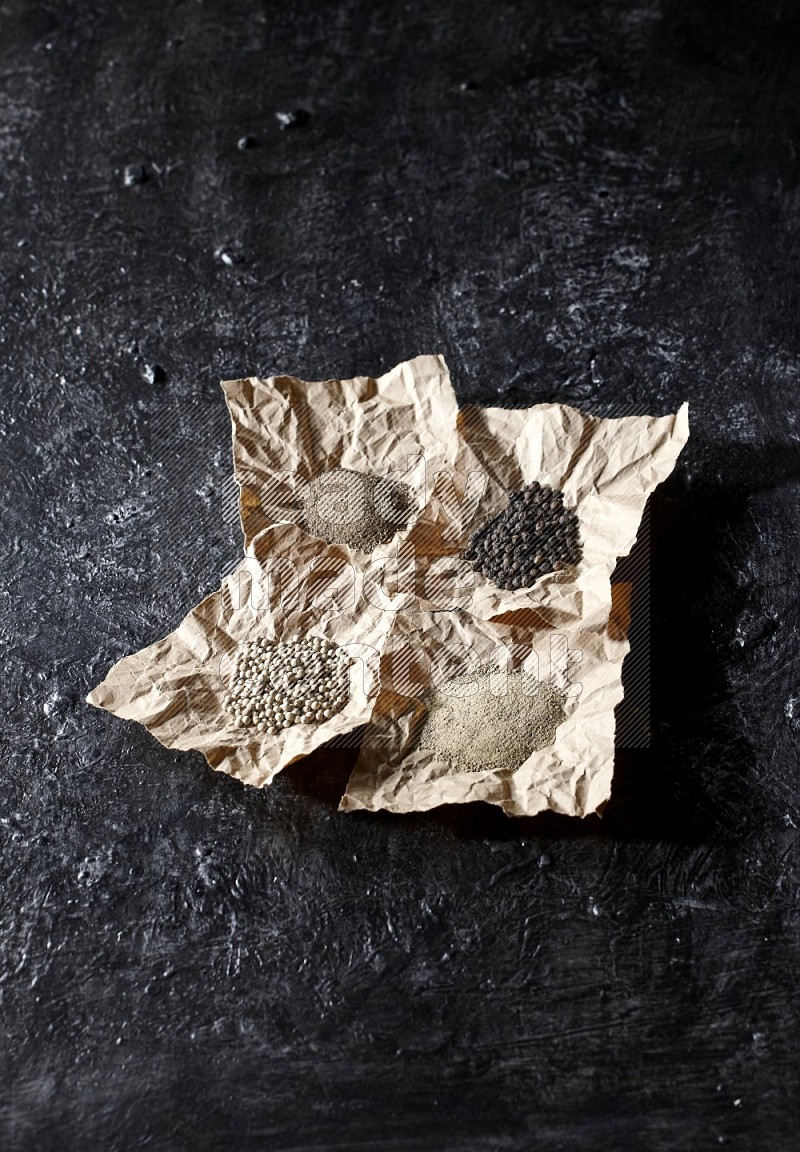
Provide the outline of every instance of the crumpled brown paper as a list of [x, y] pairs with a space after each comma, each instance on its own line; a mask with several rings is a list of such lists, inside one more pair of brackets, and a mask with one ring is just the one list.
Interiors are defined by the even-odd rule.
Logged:
[[[684, 404], [676, 414], [663, 417], [632, 416], [613, 419], [594, 417], [565, 405], [543, 404], [526, 409], [462, 408], [448, 452], [452, 467], [435, 489], [432, 500], [409, 534], [407, 546], [415, 551], [418, 597], [434, 608], [456, 606], [445, 598], [452, 593], [453, 581], [437, 579], [449, 556], [461, 576], [462, 597], [457, 605], [484, 619], [511, 619], [507, 614], [526, 610], [548, 624], [582, 619], [594, 600], [609, 603], [611, 574], [618, 560], [632, 549], [647, 499], [672, 470], [688, 436], [688, 405]], [[457, 556], [467, 547], [471, 534], [508, 505], [508, 493], [535, 480], [563, 491], [565, 504], [578, 514], [583, 556], [576, 568], [544, 575], [530, 589], [503, 591]]]
[[[265, 530], [252, 542], [251, 553], [217, 590], [191, 611], [172, 634], [116, 664], [87, 701], [120, 717], [141, 722], [165, 747], [201, 751], [211, 766], [256, 787], [269, 784], [281, 769], [333, 738], [351, 731], [368, 722], [377, 688], [377, 664], [394, 617], [368, 602], [345, 549], [324, 545], [290, 524]], [[315, 635], [336, 641], [353, 659], [350, 700], [343, 710], [322, 723], [292, 726], [273, 737], [237, 724], [223, 707], [234, 651], [242, 642], [258, 639], [279, 642]]]
[[[437, 471], [444, 465], [457, 415], [457, 402], [443, 357], [424, 355], [402, 363], [377, 379], [361, 376], [353, 379], [307, 382], [285, 376], [260, 379], [253, 377], [227, 381], [222, 384], [232, 421], [234, 476], [240, 487], [240, 515], [247, 548], [257, 534], [272, 523], [302, 523], [301, 493], [308, 482], [323, 472], [339, 467], [404, 481], [414, 491], [420, 512], [425, 505]], [[400, 542], [409, 533], [413, 521], [395, 537]]]
[[[485, 801], [501, 807], [509, 816], [534, 815], [544, 810], [582, 817], [601, 810], [610, 795], [614, 761], [615, 706], [622, 698], [621, 668], [628, 649], [629, 585], [615, 585], [610, 613], [596, 601], [593, 617], [563, 629], [515, 627], [484, 620], [463, 612], [429, 612], [420, 607], [398, 617], [384, 649], [380, 668], [381, 687], [341, 809], [386, 810], [399, 813], [427, 809], [446, 803]], [[531, 754], [513, 770], [465, 771], [438, 757], [432, 748], [417, 746], [417, 736], [426, 712], [423, 696], [429, 687], [480, 667], [510, 671], [522, 668], [538, 679], [546, 679], [566, 695], [566, 718], [558, 727], [554, 744]]]
[[[614, 706], [622, 696], [620, 672], [627, 645], [623, 617], [612, 602], [610, 576], [617, 557], [630, 550], [647, 496], [670, 471], [689, 431], [685, 405], [674, 417], [601, 420], [556, 404], [521, 410], [471, 409], [458, 413], [446, 366], [440, 356], [420, 356], [379, 377], [307, 384], [292, 377], [248, 378], [223, 383], [232, 419], [234, 462], [247, 555], [243, 563], [166, 638], [117, 664], [88, 700], [122, 717], [140, 721], [167, 747], [201, 750], [211, 765], [255, 786], [267, 785], [282, 768], [327, 741], [364, 725], [379, 702], [342, 807], [403, 811], [480, 798], [515, 814], [551, 809], [581, 815], [599, 809], [607, 798], [613, 765]], [[428, 652], [455, 639], [469, 641], [487, 657], [508, 637], [517, 653], [557, 635], [582, 656], [581, 691], [551, 748], [536, 753], [511, 773], [458, 773], [410, 745], [407, 717], [425, 705], [378, 682], [378, 668], [390, 635], [409, 650]], [[358, 657], [350, 704], [322, 725], [298, 725], [272, 737], [238, 726], [222, 707], [233, 651], [244, 640], [280, 641], [307, 635], [327, 636]], [[534, 479], [560, 488], [579, 515], [584, 555], [578, 569], [545, 576], [529, 591], [498, 591], [458, 556], [474, 529], [506, 504], [507, 492]], [[390, 544], [370, 556], [321, 542], [301, 529], [300, 493], [311, 478], [337, 466], [402, 480], [415, 490], [420, 512]], [[476, 503], [470, 494], [475, 474], [484, 487]]]

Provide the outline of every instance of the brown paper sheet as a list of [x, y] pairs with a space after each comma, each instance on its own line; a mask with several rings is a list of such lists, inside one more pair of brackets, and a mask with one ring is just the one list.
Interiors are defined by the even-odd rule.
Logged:
[[[564, 623], [584, 618], [596, 601], [609, 603], [611, 574], [619, 557], [626, 555], [633, 546], [646, 501], [657, 485], [669, 475], [688, 436], [688, 407], [685, 403], [677, 414], [659, 418], [636, 416], [613, 419], [594, 417], [564, 405], [546, 404], [526, 409], [462, 408], [447, 456], [452, 465], [406, 542], [415, 554], [418, 597], [431, 608], [463, 607], [481, 618], [511, 621], [510, 612], [537, 613], [539, 623]], [[578, 568], [544, 576], [529, 589], [510, 591], [500, 589], [458, 558], [476, 529], [508, 505], [508, 493], [535, 481], [562, 490], [566, 504], [578, 514], [583, 550]], [[454, 581], [436, 579], [447, 555], [461, 566], [463, 593], [459, 601], [448, 600]]]
[[[463, 408], [448, 451], [449, 467], [403, 547], [413, 554], [418, 604], [398, 617], [383, 657], [381, 691], [342, 805], [347, 810], [361, 808], [402, 812], [476, 800], [497, 804], [509, 815], [533, 815], [545, 809], [580, 817], [601, 810], [610, 794], [614, 755], [615, 707], [622, 698], [622, 665], [628, 646], [621, 585], [612, 594], [611, 575], [618, 559], [632, 549], [646, 501], [657, 485], [669, 475], [688, 436], [688, 405], [666, 418], [639, 416], [610, 419], [593, 417], [566, 406], [549, 404], [521, 410]], [[414, 744], [426, 708], [420, 694], [412, 697], [394, 692], [388, 675], [398, 643], [406, 661], [422, 651], [429, 659], [446, 645], [467, 645], [489, 660], [496, 645], [505, 642], [536, 649], [556, 636], [571, 650], [582, 652], [581, 691], [550, 748], [534, 753], [513, 772], [464, 772]], [[459, 557], [474, 530], [507, 506], [508, 492], [535, 481], [560, 489], [579, 518], [583, 551], [577, 568], [544, 576], [530, 590], [500, 590]]]
[[[232, 422], [234, 473], [240, 488], [240, 510], [246, 548], [264, 528], [277, 523], [302, 523], [299, 497], [305, 485], [321, 473], [338, 467], [402, 480], [414, 490], [420, 512], [425, 505], [437, 471], [445, 464], [457, 415], [457, 402], [443, 357], [424, 355], [402, 363], [377, 379], [361, 376], [353, 379], [307, 382], [285, 376], [260, 379], [253, 377], [222, 382]], [[411, 529], [411, 523], [395, 539], [401, 542]]]
[[[269, 784], [281, 769], [333, 738], [350, 732], [368, 721], [377, 689], [378, 661], [394, 617], [367, 602], [346, 550], [324, 545], [291, 525], [266, 530], [252, 542], [252, 554], [223, 582], [221, 588], [191, 611], [174, 632], [147, 648], [117, 663], [87, 701], [120, 717], [141, 722], [165, 747], [201, 751], [211, 766], [256, 787]], [[258, 638], [274, 643], [307, 636], [322, 636], [342, 645], [355, 662], [351, 670], [351, 699], [344, 709], [323, 723], [290, 727], [273, 737], [238, 725], [223, 708], [233, 654], [240, 643]]]
[[[357, 763], [340, 806], [344, 810], [386, 810], [398, 813], [428, 809], [446, 803], [484, 801], [501, 807], [510, 816], [531, 816], [548, 809], [561, 814], [582, 817], [601, 810], [610, 795], [614, 761], [615, 707], [622, 698], [621, 668], [629, 646], [627, 638], [630, 585], [616, 584], [610, 614], [597, 604], [599, 615], [563, 629], [542, 627], [534, 630], [497, 624], [460, 612], [431, 613], [420, 608], [398, 617], [381, 659], [381, 687]], [[439, 758], [431, 748], [417, 746], [419, 727], [425, 715], [424, 693], [432, 684], [474, 669], [478, 661], [483, 667], [512, 670], [522, 668], [566, 691], [566, 719], [559, 725], [553, 745], [532, 753], [513, 770], [465, 771]], [[448, 657], [446, 669], [441, 665], [444, 651]]]

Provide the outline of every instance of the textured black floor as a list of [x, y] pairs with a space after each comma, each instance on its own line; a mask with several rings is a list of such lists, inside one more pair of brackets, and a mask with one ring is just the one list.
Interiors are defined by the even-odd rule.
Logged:
[[[798, 337], [800, 13], [793, 3], [578, 0], [263, 5], [236, 0], [8, 1], [0, 11], [0, 312], [2, 519], [3, 767], [0, 834], [0, 1147], [11, 1152], [173, 1150], [392, 1152], [691, 1152], [719, 1147], [784, 1152], [798, 1148], [798, 778], [797, 531], [800, 448]], [[252, 791], [82, 702], [114, 660], [166, 633], [236, 560], [240, 545], [231, 492], [229, 434], [219, 378], [284, 371], [308, 378], [380, 372], [418, 352], [444, 352], [461, 398], [488, 403], [559, 399], [597, 410], [668, 412], [690, 399], [693, 436], [676, 472], [652, 503], [652, 749], [621, 754], [614, 798], [603, 822], [520, 821], [478, 806], [401, 819], [335, 813], [349, 758], [339, 753], [288, 771], [268, 792]], [[285, 128], [277, 113], [306, 112]]]

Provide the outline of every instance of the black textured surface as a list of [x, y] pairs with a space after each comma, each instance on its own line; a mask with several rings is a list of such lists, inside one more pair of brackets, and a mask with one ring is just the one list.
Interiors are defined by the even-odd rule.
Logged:
[[[243, 0], [9, 3], [0, 12], [0, 358], [3, 374], [3, 717], [0, 1146], [13, 1152], [160, 1150], [468, 1152], [797, 1148], [798, 804], [797, 518], [798, 514], [798, 13], [795, 4], [593, 0], [490, 3], [258, 5]], [[403, 819], [336, 815], [347, 755], [306, 762], [265, 793], [250, 790], [82, 702], [112, 661], [167, 632], [237, 558], [241, 538], [232, 516], [228, 420], [217, 380], [249, 372], [287, 371], [307, 378], [381, 371], [420, 351], [443, 351], [462, 399], [527, 403], [545, 399], [664, 413], [689, 398], [694, 433], [676, 474], [653, 501], [653, 748], [623, 755], [606, 820], [513, 822], [480, 806]]]

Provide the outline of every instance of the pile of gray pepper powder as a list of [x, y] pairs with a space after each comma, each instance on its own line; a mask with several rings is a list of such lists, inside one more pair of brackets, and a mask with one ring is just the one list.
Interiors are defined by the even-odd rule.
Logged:
[[305, 526], [310, 533], [330, 543], [346, 545], [362, 552], [371, 552], [380, 545], [388, 542], [407, 525], [416, 508], [414, 493], [408, 485], [392, 478], [374, 476], [347, 469], [338, 468], [320, 474], [309, 483], [301, 497]]

